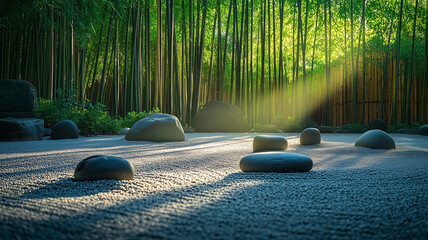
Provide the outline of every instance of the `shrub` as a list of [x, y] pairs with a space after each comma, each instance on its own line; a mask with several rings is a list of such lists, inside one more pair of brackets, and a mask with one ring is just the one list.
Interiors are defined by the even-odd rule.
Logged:
[[302, 129], [311, 128], [317, 128], [318, 126], [317, 121], [316, 123], [313, 119], [309, 119], [305, 121], [301, 124]]
[[39, 99], [39, 102], [38, 107], [36, 110], [36, 117], [44, 120], [45, 127], [50, 128], [52, 128], [54, 124], [62, 120], [69, 119], [73, 114], [73, 107], [71, 107], [67, 105], [63, 102], [44, 99]]
[[367, 131], [367, 127], [366, 125], [354, 124], [346, 124], [341, 127], [340, 131], [336, 131], [338, 132], [345, 133], [363, 133]]
[[135, 111], [129, 112], [128, 113], [125, 117], [120, 119], [121, 126], [125, 128], [125, 127], [129, 128], [138, 121], [144, 118], [149, 116], [154, 113], [158, 113], [160, 112], [158, 108], [156, 107], [153, 108], [153, 109], [148, 112], [145, 111], [137, 113]]
[[104, 108], [106, 107], [100, 104], [94, 105], [96, 106], [89, 105], [89, 107], [83, 110], [78, 110], [72, 119], [77, 125], [80, 131], [80, 134], [88, 136], [102, 134], [116, 134], [121, 128], [120, 123], [115, 119], [109, 116], [108, 112]]
[[87, 101], [83, 103], [84, 108], [82, 108], [82, 104], [76, 102], [67, 97], [58, 90], [58, 96], [57, 100], [39, 99], [39, 105], [36, 111], [36, 117], [45, 120], [45, 127], [51, 128], [59, 121], [68, 119], [76, 123], [79, 129], [81, 135], [88, 135], [86, 136], [102, 134], [116, 134], [121, 128], [119, 121], [109, 116], [108, 112], [104, 105], [100, 104], [92, 105]]
[[296, 117], [288, 117], [288, 121], [287, 119], [284, 125], [283, 124], [282, 131], [285, 132], [300, 132], [301, 130], [301, 124], [294, 118]]

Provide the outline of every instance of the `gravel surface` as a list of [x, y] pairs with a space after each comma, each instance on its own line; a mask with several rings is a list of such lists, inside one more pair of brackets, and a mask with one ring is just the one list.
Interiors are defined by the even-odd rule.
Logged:
[[[277, 134], [288, 138], [288, 151], [308, 155], [314, 162], [314, 168], [308, 173], [242, 173], [239, 167], [239, 160], [252, 152], [252, 140], [256, 134], [193, 133], [187, 134], [184, 142], [155, 143], [126, 141], [123, 136], [82, 137], [71, 140], [50, 140], [22, 142], [0, 142], [0, 239], [142, 239], [153, 238], [176, 239], [404, 239], [428, 239], [428, 138], [424, 136], [400, 134], [392, 134], [397, 146], [396, 150], [376, 150], [353, 146], [360, 134], [322, 134], [322, 144], [313, 146], [299, 146], [299, 134]], [[135, 178], [130, 181], [105, 180], [90, 182], [72, 182], [74, 169], [80, 160], [95, 154], [102, 154], [119, 156], [129, 160], [135, 166]]]

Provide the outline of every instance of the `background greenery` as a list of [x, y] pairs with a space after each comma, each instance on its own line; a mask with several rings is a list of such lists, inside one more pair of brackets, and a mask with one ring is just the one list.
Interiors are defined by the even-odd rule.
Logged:
[[[28, 0], [8, 1], [2, 0], [0, 7], [0, 78], [25, 79], [34, 84], [41, 98], [55, 100], [59, 103], [42, 100], [40, 112], [58, 104], [60, 109], [67, 107], [71, 113], [50, 113], [48, 118], [57, 119], [56, 114], [79, 115], [83, 119], [90, 116], [103, 121], [113, 129], [113, 125], [105, 113], [105, 105], [109, 110], [109, 114], [117, 119], [136, 119], [139, 112], [149, 112], [156, 107], [162, 112], [174, 114], [185, 124], [191, 125], [192, 118], [203, 103], [209, 100], [220, 100], [240, 106], [251, 126], [273, 123], [280, 125], [300, 125], [311, 118], [319, 125], [367, 124], [372, 118], [380, 118], [395, 126], [428, 120], [427, 78], [427, 2], [414, 0], [200, 0], [129, 1], [113, 0]], [[57, 89], [69, 95], [73, 106], [70, 110]], [[111, 131], [88, 126], [88, 133]]]

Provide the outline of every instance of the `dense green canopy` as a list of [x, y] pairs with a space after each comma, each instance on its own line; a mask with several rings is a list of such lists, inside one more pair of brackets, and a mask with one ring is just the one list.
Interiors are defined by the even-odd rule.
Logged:
[[108, 106], [112, 115], [123, 115], [130, 110], [141, 111], [159, 107], [161, 111], [174, 114], [184, 123], [191, 124], [192, 117], [203, 104], [210, 100], [219, 100], [239, 105], [252, 125], [269, 123], [280, 124], [289, 119], [300, 121], [311, 119], [325, 125], [342, 125], [348, 123], [366, 123], [373, 118], [381, 118], [391, 124], [427, 121], [427, 59], [426, 35], [428, 22], [426, 1], [410, 0], [234, 0], [167, 0], [163, 1], [51, 0], [36, 1], [23, 0], [2, 2], [0, 16], [0, 79], [24, 79], [34, 83], [40, 97], [55, 99], [58, 88], [80, 101], [102, 102]]

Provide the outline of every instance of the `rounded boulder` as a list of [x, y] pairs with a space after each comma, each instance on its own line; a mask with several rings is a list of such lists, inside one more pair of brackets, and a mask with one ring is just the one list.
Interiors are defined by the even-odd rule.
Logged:
[[372, 130], [377, 129], [384, 131], [388, 130], [387, 129], [387, 126], [385, 121], [381, 119], [374, 119], [370, 121], [367, 126], [368, 130]]
[[320, 144], [321, 140], [321, 136], [320, 131], [316, 128], [307, 128], [301, 133], [300, 140], [300, 144], [303, 145], [309, 145]]
[[79, 131], [77, 126], [73, 121], [69, 120], [62, 120], [54, 125], [51, 132], [51, 139], [74, 139], [79, 138]]
[[426, 125], [424, 125], [420, 127], [418, 133], [421, 135], [428, 135], [428, 124]]
[[30, 82], [23, 80], [7, 80], [0, 80], [0, 118], [35, 118], [35, 110], [38, 106], [37, 92], [34, 86]]
[[370, 130], [366, 132], [359, 137], [355, 143], [355, 146], [359, 146], [374, 149], [396, 149], [395, 142], [391, 136], [385, 132], [384, 131], [375, 129], [376, 130]]
[[265, 152], [261, 153], [254, 153], [246, 156], [240, 160], [240, 167], [243, 172], [307, 172], [312, 169], [313, 163], [312, 159], [307, 156], [300, 154], [295, 153], [279, 152]]
[[95, 155], [90, 157], [86, 158], [79, 162], [75, 169], [74, 176], [74, 181], [90, 181], [107, 179], [122, 180], [132, 180], [134, 176], [134, 168], [132, 164], [127, 160], [120, 157], [111, 156], [103, 155]]
[[128, 132], [125, 137], [126, 140], [133, 141], [147, 141], [158, 142], [181, 141], [185, 141], [185, 134], [183, 130], [182, 126], [177, 117], [167, 114], [155, 113], [145, 118], [140, 120], [133, 125]]
[[287, 139], [285, 137], [279, 136], [256, 136], [253, 141], [253, 151], [255, 152], [270, 151], [277, 151], [286, 150], [288, 145]]

